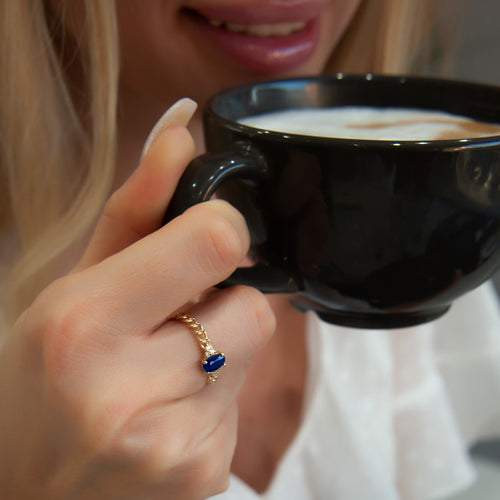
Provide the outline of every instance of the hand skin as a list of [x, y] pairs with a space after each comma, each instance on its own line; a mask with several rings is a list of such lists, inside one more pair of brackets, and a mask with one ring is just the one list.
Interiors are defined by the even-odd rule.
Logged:
[[237, 287], [207, 295], [203, 300], [186, 307], [205, 326], [215, 348], [224, 351], [228, 361], [215, 384], [208, 385], [200, 366], [200, 348], [187, 326], [167, 318], [205, 290], [229, 276], [245, 256], [250, 239], [242, 216], [225, 202], [213, 201], [193, 207], [164, 227], [157, 229], [180, 175], [193, 154], [194, 144], [185, 127], [175, 125], [165, 128], [128, 181], [110, 198], [84, 255], [72, 273], [51, 283], [22, 315], [6, 338], [0, 353], [0, 489], [2, 500], [202, 499], [226, 489], [236, 438], [237, 409], [235, 399], [252, 357], [270, 339], [275, 327], [274, 316], [265, 298], [253, 288]]

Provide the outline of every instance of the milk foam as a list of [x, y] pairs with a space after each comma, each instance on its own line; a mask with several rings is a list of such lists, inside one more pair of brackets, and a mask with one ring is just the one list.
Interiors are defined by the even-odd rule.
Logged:
[[295, 109], [275, 112], [243, 118], [239, 120], [243, 124], [267, 130], [287, 133], [325, 137], [398, 141], [424, 141], [446, 139], [460, 139], [500, 135], [500, 125], [478, 122], [466, 117], [439, 111], [404, 108], [384, 108], [353, 106], [310, 109]]

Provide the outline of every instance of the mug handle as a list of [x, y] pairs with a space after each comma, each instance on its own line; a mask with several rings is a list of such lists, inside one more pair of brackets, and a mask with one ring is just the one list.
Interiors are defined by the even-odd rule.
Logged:
[[[164, 225], [195, 204], [208, 201], [220, 186], [227, 181], [238, 178], [256, 181], [261, 181], [267, 177], [269, 171], [267, 163], [263, 155], [252, 146], [241, 143], [239, 148], [232, 151], [214, 153], [206, 153], [199, 156], [190, 163], [181, 177], [163, 220]], [[299, 286], [293, 278], [283, 271], [257, 262], [254, 266], [246, 268], [238, 268], [232, 275], [217, 286], [222, 288], [238, 284], [254, 287], [265, 293], [295, 293], [299, 291]]]

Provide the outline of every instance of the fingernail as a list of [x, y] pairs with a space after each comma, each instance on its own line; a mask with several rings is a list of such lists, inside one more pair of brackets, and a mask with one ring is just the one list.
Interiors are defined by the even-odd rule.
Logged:
[[187, 126], [198, 106], [196, 102], [188, 98], [182, 98], [172, 105], [161, 117], [157, 122], [151, 131], [144, 145], [141, 155], [141, 160], [149, 150], [162, 130], [169, 125], [174, 124], [185, 126]]

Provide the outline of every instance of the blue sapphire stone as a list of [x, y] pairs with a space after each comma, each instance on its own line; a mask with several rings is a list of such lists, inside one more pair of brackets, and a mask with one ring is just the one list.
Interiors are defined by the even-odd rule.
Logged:
[[222, 367], [225, 363], [225, 357], [222, 353], [218, 353], [209, 357], [204, 361], [202, 366], [204, 371], [208, 373], [214, 372], [215, 371]]

